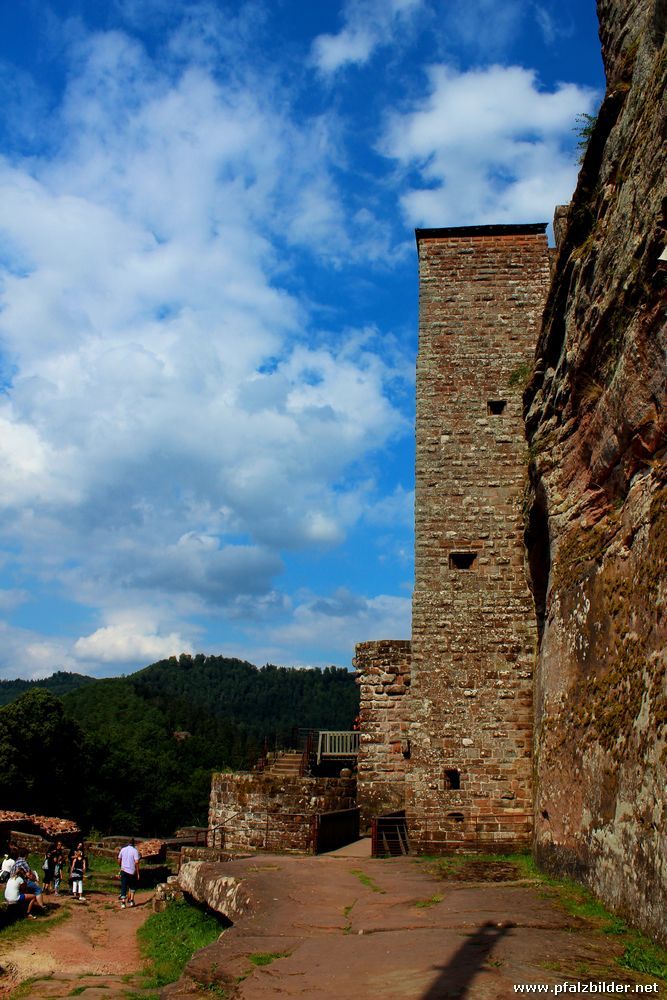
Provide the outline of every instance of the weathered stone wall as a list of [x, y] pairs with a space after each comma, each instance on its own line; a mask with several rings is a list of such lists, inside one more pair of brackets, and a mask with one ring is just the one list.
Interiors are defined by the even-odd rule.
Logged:
[[536, 851], [542, 864], [582, 877], [614, 909], [665, 941], [667, 902], [667, 833], [666, 780], [665, 577], [667, 530], [665, 440], [665, 267], [658, 259], [665, 246], [666, 196], [664, 161], [667, 3], [654, 0], [600, 0], [598, 5], [608, 88], [584, 162], [561, 244], [537, 354], [535, 374], [526, 396], [533, 490], [527, 537], [536, 602], [543, 618], [536, 690]]
[[314, 778], [282, 777], [272, 774], [231, 774], [217, 773], [213, 775], [209, 811], [209, 829], [220, 827], [210, 834], [208, 846], [235, 851], [252, 850], [310, 852], [314, 850], [313, 825], [315, 814], [353, 808], [356, 804], [356, 781], [352, 778]]
[[524, 571], [522, 501], [527, 479], [527, 458], [521, 407], [522, 381], [532, 360], [549, 279], [549, 261], [545, 225], [528, 226], [492, 226], [419, 231], [420, 321], [417, 373], [416, 548], [410, 707], [411, 766], [406, 781], [406, 803], [412, 847], [427, 851], [515, 846], [529, 842], [532, 826], [531, 740], [532, 736], [532, 683], [536, 636], [535, 615]]
[[409, 749], [406, 698], [410, 685], [410, 641], [384, 640], [357, 644], [353, 664], [356, 669], [356, 680], [360, 687], [360, 712], [361, 726], [357, 782], [357, 799], [361, 812], [362, 828], [367, 826], [373, 816], [392, 811], [401, 810], [405, 807], [405, 775], [408, 765]]

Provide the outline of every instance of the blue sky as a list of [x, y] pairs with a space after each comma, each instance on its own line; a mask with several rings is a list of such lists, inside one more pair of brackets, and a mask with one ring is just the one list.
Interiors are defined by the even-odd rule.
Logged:
[[594, 111], [604, 91], [594, 0], [201, 0], [13, 0], [0, 6], [0, 463], [0, 677], [39, 677], [61, 668], [102, 675], [129, 672], [165, 655], [201, 651], [290, 665], [350, 665], [355, 641], [409, 637], [412, 576], [413, 428], [417, 285], [414, 227], [551, 220], [554, 205], [568, 200], [576, 182], [576, 115]]

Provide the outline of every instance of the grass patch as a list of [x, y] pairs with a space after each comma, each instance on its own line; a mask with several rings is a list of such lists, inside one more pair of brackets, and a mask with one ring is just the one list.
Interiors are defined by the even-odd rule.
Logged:
[[350, 915], [352, 910], [356, 904], [357, 900], [355, 899], [352, 903], [343, 907], [343, 915], [346, 921], [346, 925], [343, 929], [343, 933], [347, 934], [351, 933], [352, 928], [352, 924], [350, 919]]
[[221, 925], [215, 917], [183, 901], [174, 901], [164, 911], [151, 915], [137, 932], [140, 948], [146, 962], [146, 967], [142, 975], [146, 989], [158, 989], [177, 980], [193, 954], [217, 939], [221, 932]]
[[35, 983], [42, 982], [52, 977], [46, 976], [35, 975], [25, 980], [18, 986], [14, 989], [10, 995], [10, 1000], [24, 1000], [24, 998], [30, 998], [32, 994], [32, 988]]
[[618, 965], [657, 978], [667, 980], [667, 951], [653, 944], [641, 935], [632, 933], [631, 939], [626, 946], [625, 950], [618, 960]]
[[33, 911], [38, 915], [38, 919], [32, 920], [25, 918], [20, 918], [2, 929], [2, 943], [18, 944], [29, 938], [46, 933], [59, 924], [71, 917], [71, 910], [62, 906], [57, 913], [41, 915], [35, 907]]
[[544, 877], [535, 864], [530, 854], [516, 853], [514, 854], [461, 854], [444, 856], [423, 855], [416, 859], [418, 863], [427, 863], [435, 874], [445, 878], [456, 873], [466, 865], [503, 864], [517, 866], [519, 879], [538, 880], [543, 881]]
[[361, 884], [369, 888], [374, 892], [384, 894], [385, 890], [381, 888], [375, 883], [373, 879], [360, 869], [355, 869], [350, 872], [358, 878]]
[[442, 902], [444, 897], [440, 895], [434, 895], [428, 899], [416, 901], [414, 905], [417, 908], [429, 908]]
[[279, 953], [254, 953], [247, 956], [250, 962], [256, 966], [261, 967], [270, 965], [273, 961], [290, 956], [290, 952], [281, 952]]

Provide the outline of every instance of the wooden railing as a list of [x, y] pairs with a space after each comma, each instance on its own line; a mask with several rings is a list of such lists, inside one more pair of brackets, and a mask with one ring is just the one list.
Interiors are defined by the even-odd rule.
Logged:
[[356, 757], [359, 753], [359, 731], [320, 731], [318, 736], [317, 763], [321, 762], [322, 758]]

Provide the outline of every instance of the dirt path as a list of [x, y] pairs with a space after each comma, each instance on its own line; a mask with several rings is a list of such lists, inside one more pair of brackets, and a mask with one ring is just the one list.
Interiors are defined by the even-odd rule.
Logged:
[[[635, 982], [648, 980], [620, 968], [614, 961], [619, 945], [545, 898], [540, 886], [524, 881], [506, 865], [464, 871], [445, 881], [411, 858], [375, 860], [368, 857], [322, 856], [313, 858], [264, 855], [254, 859], [202, 866], [201, 877], [210, 882], [224, 876], [239, 879], [248, 910], [214, 943], [193, 957], [179, 983], [166, 987], [161, 994], [165, 1000], [198, 1000], [206, 989], [223, 989], [227, 1000], [261, 1000], [275, 997], [326, 1000], [441, 1000], [452, 996], [472, 1000], [511, 1000], [517, 984], [540, 984], [545, 991], [567, 983], [613, 982], [633, 993]], [[653, 995], [663, 995], [662, 984], [657, 984]]]
[[40, 933], [36, 933], [17, 943], [0, 941], [0, 965], [5, 973], [0, 979], [0, 998], [9, 997], [19, 984], [24, 983], [23, 996], [29, 999], [80, 996], [85, 999], [152, 995], [143, 991], [137, 974], [142, 964], [135, 933], [152, 911], [151, 906], [152, 892], [137, 893], [137, 906], [121, 910], [113, 896], [105, 893], [90, 893], [85, 904], [66, 897], [48, 897], [50, 910], [54, 915], [66, 908], [70, 916]]

